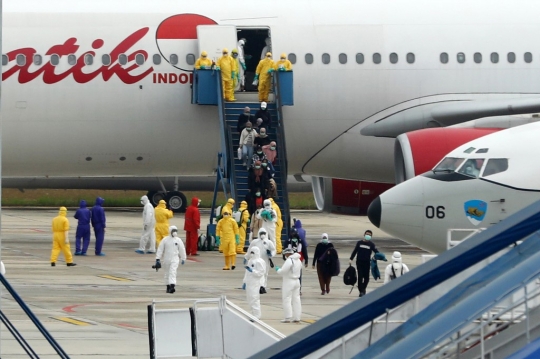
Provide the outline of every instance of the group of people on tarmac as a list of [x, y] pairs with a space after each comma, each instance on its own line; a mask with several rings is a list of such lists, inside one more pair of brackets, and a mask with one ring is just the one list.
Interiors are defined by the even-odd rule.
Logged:
[[[245, 82], [246, 60], [249, 56], [244, 55], [244, 46], [247, 41], [244, 37], [238, 40], [236, 48], [232, 50], [230, 57], [228, 48], [222, 48], [222, 56], [218, 58], [215, 62], [208, 58], [208, 52], [202, 51], [200, 56], [195, 63], [195, 69], [200, 70], [210, 69], [214, 68], [221, 71], [223, 95], [225, 101], [236, 101], [234, 94], [235, 91], [245, 91]], [[279, 61], [274, 62], [270, 50], [270, 40], [268, 37], [265, 41], [266, 45], [263, 49], [263, 54], [255, 72], [253, 86], [258, 86], [259, 102], [267, 102], [271, 86], [271, 76], [274, 71], [292, 71], [292, 64], [287, 58], [286, 54], [282, 53]]]

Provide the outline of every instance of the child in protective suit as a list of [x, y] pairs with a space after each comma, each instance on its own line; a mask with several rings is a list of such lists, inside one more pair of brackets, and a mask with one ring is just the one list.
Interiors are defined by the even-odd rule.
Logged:
[[223, 213], [223, 218], [218, 223], [216, 229], [216, 243], [218, 246], [222, 244], [223, 253], [225, 261], [225, 265], [222, 270], [235, 270], [236, 258], [236, 247], [240, 242], [239, 230], [237, 222], [232, 217], [232, 212], [227, 209]]
[[[186, 259], [186, 253], [184, 244], [178, 235], [178, 230], [176, 226], [169, 226], [169, 236], [166, 237], [161, 241], [156, 253], [156, 262], [153, 268], [157, 270], [163, 267], [164, 271], [164, 278], [167, 285], [167, 289], [166, 293], [174, 293], [175, 291], [177, 270], [179, 263], [179, 256], [183, 266]], [[163, 263], [161, 263], [161, 259], [163, 259]]]

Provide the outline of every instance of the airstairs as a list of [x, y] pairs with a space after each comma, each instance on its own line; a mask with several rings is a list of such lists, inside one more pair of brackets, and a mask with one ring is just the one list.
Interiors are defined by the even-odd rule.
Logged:
[[[192, 103], [202, 105], [216, 105], [218, 109], [218, 114], [220, 126], [220, 133], [221, 149], [218, 155], [219, 161], [216, 170], [217, 175], [212, 206], [214, 209], [222, 203], [216, 203], [217, 193], [222, 190], [226, 198], [235, 198], [237, 208], [242, 200], [243, 201], [248, 193], [248, 173], [241, 160], [237, 159], [236, 151], [238, 147], [240, 134], [236, 131], [238, 117], [243, 111], [246, 106], [250, 107], [253, 116], [260, 106], [259, 102], [249, 101], [224, 102], [222, 92], [220, 71], [210, 70], [195, 70], [194, 75], [194, 81], [192, 95]], [[269, 102], [268, 107], [272, 117], [272, 122], [268, 134], [271, 140], [276, 141], [277, 147], [277, 158], [274, 166], [275, 172], [274, 179], [278, 188], [278, 197], [276, 202], [280, 208], [284, 224], [282, 234], [282, 240], [288, 239], [288, 231], [291, 226], [290, 219], [290, 211], [287, 186], [287, 157], [285, 133], [283, 122], [283, 106], [293, 105], [292, 80], [292, 72], [275, 72], [273, 79], [273, 92], [274, 102]], [[208, 235], [215, 235], [214, 211], [211, 211]], [[236, 94], [238, 98], [243, 94]]]

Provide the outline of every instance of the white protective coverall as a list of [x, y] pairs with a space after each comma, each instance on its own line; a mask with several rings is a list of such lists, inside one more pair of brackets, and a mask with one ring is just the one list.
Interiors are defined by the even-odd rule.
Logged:
[[161, 260], [162, 266], [164, 273], [164, 277], [166, 285], [176, 285], [176, 280], [177, 270], [179, 263], [179, 256], [181, 259], [183, 265], [186, 258], [186, 254], [185, 247], [181, 239], [177, 236], [178, 230], [176, 226], [169, 226], [169, 236], [165, 237], [161, 242], [156, 253], [156, 259]]
[[[246, 265], [245, 281], [246, 287], [246, 298], [249, 306], [250, 306], [252, 313], [257, 319], [261, 319], [260, 292], [261, 280], [267, 272], [266, 268], [267, 268], [265, 261], [261, 258], [259, 247], [255, 246], [247, 253], [250, 257]], [[249, 267], [251, 271], [247, 269]]]
[[263, 202], [264, 206], [263, 210], [259, 212], [256, 217], [258, 219], [262, 219], [262, 224], [261, 228], [265, 229], [268, 235], [268, 237], [273, 243], [276, 248], [276, 223], [278, 219], [276, 211], [272, 207], [270, 200], [266, 200]]
[[[392, 256], [393, 263], [388, 265], [385, 270], [385, 275], [384, 282], [385, 284], [392, 280], [397, 278], [409, 271], [409, 269], [406, 265], [402, 263], [402, 257], [400, 252], [395, 251]], [[395, 272], [395, 277], [393, 276]], [[394, 269], [394, 271], [391, 270]]]
[[[251, 241], [246, 255], [244, 256], [247, 261], [250, 253], [253, 248], [258, 247], [260, 252], [260, 257], [264, 260], [265, 264], [265, 274], [261, 277], [260, 286], [267, 288], [267, 282], [268, 274], [270, 267], [270, 258], [276, 255], [276, 250], [275, 246], [272, 241], [267, 239], [267, 233], [265, 229], [261, 228], [258, 234], [258, 238]], [[267, 251], [270, 251], [270, 256], [269, 256]], [[244, 283], [246, 283], [245, 280], [244, 278]]]
[[283, 276], [282, 295], [282, 303], [285, 317], [285, 321], [292, 321], [296, 322], [300, 321], [301, 315], [300, 284], [299, 277], [300, 279], [302, 268], [302, 264], [300, 260], [300, 254], [294, 253], [287, 258], [282, 268], [278, 269], [277, 273]]
[[237, 44], [237, 48], [238, 54], [237, 60], [239, 63], [239, 80], [236, 86], [235, 91], [240, 91], [241, 88], [244, 88], [245, 84], [245, 72], [244, 68], [245, 64], [244, 49], [245, 41], [244, 39], [240, 39]]
[[144, 206], [143, 213], [143, 228], [142, 235], [140, 241], [140, 246], [138, 250], [135, 251], [138, 253], [144, 253], [146, 249], [151, 253], [155, 253], [156, 249], [155, 246], [156, 242], [155, 233], [155, 221], [154, 208], [146, 195], [141, 197], [141, 202]]

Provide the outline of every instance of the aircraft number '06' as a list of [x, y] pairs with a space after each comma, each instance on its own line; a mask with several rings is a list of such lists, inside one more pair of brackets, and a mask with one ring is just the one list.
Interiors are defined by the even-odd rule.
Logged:
[[436, 218], [441, 219], [445, 218], [445, 207], [443, 206], [435, 206], [437, 207], [431, 206], [427, 206], [425, 209], [425, 214], [428, 219], [432, 219]]

